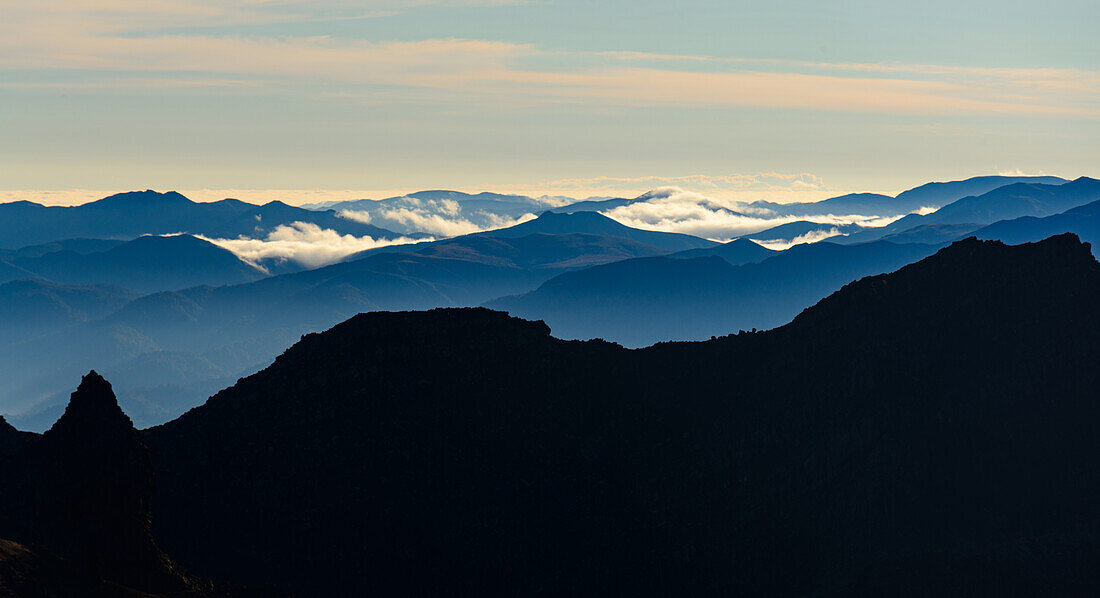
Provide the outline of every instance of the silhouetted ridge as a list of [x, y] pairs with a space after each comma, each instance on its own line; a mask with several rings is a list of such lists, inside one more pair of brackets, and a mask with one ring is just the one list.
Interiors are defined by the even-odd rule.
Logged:
[[85, 575], [147, 592], [179, 592], [199, 589], [195, 581], [181, 573], [154, 543], [151, 535], [148, 503], [152, 488], [152, 467], [148, 451], [128, 418], [119, 407], [110, 384], [94, 371], [84, 376], [62, 416], [48, 432], [25, 443], [22, 450], [10, 456], [6, 467], [0, 462], [9, 493], [0, 499], [0, 537], [46, 548]]
[[0, 415], [0, 458], [16, 453], [25, 446], [34, 436], [33, 434], [21, 432], [7, 422], [4, 416]]
[[517, 594], [846, 595], [865, 587], [883, 595], [1011, 593], [1014, 586], [1085, 596], [1100, 588], [1100, 575], [1083, 565], [1097, 559], [1095, 499], [1099, 492], [1096, 388], [1100, 385], [1100, 270], [1085, 246], [1069, 235], [1017, 247], [966, 239], [900, 271], [850, 283], [778, 330], [632, 350], [599, 341], [562, 341], [547, 334], [546, 326], [475, 308], [360, 315], [324, 333], [308, 335], [265, 370], [238, 382], [180, 418], [145, 433], [157, 466], [156, 527], [165, 547], [190, 567], [206, 575], [285, 584], [304, 597], [359, 593], [488, 595]]
[[[1100, 274], [1100, 266], [1091, 253], [1091, 244], [1082, 242], [1074, 233], [1064, 233], [1038, 242], [1019, 245], [1007, 245], [999, 241], [984, 241], [971, 237], [958, 241], [930, 256], [893, 273], [867, 277], [848, 285], [795, 318], [790, 327], [807, 326], [812, 322], [835, 329], [854, 322], [842, 314], [863, 314], [855, 325], [876, 317], [897, 324], [945, 315], [935, 312], [960, 303], [964, 309], [985, 303], [1014, 305], [1011, 298], [1003, 295], [1017, 292], [1015, 286], [1032, 281], [1056, 292], [1059, 280], [1077, 281], [1082, 273]], [[896, 309], [898, 305], [907, 305], [907, 318], [891, 318], [882, 309]], [[1051, 310], [1059, 304], [1059, 295], [1053, 294], [1047, 302], [1027, 309]], [[917, 293], [927, 298], [923, 304], [908, 305]], [[1034, 313], [1020, 313], [1019, 317], [1034, 318]], [[1057, 312], [1044, 315], [1056, 318]]]
[[109, 442], [130, 435], [133, 429], [131, 419], [120, 409], [110, 383], [93, 370], [82, 378], [80, 385], [72, 395], [63, 415], [46, 434], [46, 438], [54, 439], [63, 435], [67, 442], [78, 438], [82, 441]]

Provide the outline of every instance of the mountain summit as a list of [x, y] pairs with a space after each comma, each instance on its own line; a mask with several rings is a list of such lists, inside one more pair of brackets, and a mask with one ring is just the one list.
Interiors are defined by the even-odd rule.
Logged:
[[689, 235], [654, 231], [649, 231], [628, 227], [614, 220], [596, 212], [581, 211], [570, 213], [558, 213], [551, 211], [545, 211], [538, 218], [507, 228], [481, 234], [501, 238], [512, 238], [521, 237], [536, 233], [559, 234], [582, 233], [626, 238], [670, 251], [678, 251], [696, 248], [717, 246], [717, 243]]
[[149, 508], [153, 471], [148, 451], [128, 418], [119, 407], [109, 383], [93, 370], [83, 377], [61, 418], [45, 434], [23, 443], [22, 449], [0, 458], [0, 472], [6, 491], [0, 502], [0, 537], [46, 548], [89, 579], [109, 580], [127, 587], [153, 593], [198, 591], [197, 581], [181, 573], [152, 540]]

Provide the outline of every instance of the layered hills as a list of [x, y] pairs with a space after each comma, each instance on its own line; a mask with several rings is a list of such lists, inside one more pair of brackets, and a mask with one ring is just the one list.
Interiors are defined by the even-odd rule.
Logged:
[[[873, 275], [847, 285], [775, 330], [630, 351], [604, 341], [559, 341], [547, 326], [482, 309], [361, 314], [322, 334], [309, 334], [262, 371], [240, 381], [175, 421], [142, 432], [156, 490], [149, 503], [155, 544], [194, 574], [240, 584], [275, 583], [306, 597], [356, 593], [473, 595], [594, 593], [756, 595], [1092, 594], [1099, 590], [1096, 501], [1100, 480], [1093, 462], [1100, 448], [1094, 432], [1100, 344], [1100, 266], [1076, 236], [1062, 235], [1019, 247], [968, 238], [890, 274]], [[0, 448], [48, 453], [64, 472], [40, 497], [70, 497], [66, 479], [83, 480], [100, 489], [97, 457], [46, 447], [99, 446], [101, 437], [135, 441], [97, 376], [88, 375], [59, 424], [42, 437], [0, 428]], [[0, 517], [0, 537], [25, 543], [27, 517]], [[141, 511], [126, 489], [88, 510]], [[4, 484], [2, 513], [17, 513], [26, 494]], [[36, 478], [17, 475], [26, 459], [0, 460], [4, 480]], [[121, 543], [117, 555], [154, 554], [143, 541]], [[165, 569], [141, 558], [128, 561], [146, 576]], [[56, 548], [67, 562], [83, 562]]]
[[1049, 184], [1029, 182], [1022, 182], [1001, 186], [980, 195], [964, 197], [948, 204], [927, 215], [910, 214], [884, 227], [866, 230], [846, 237], [843, 242], [850, 243], [865, 242], [913, 230], [922, 226], [926, 234], [918, 238], [912, 237], [908, 239], [926, 242], [943, 239], [939, 231], [946, 226], [957, 236], [960, 225], [969, 225], [972, 231], [994, 222], [1028, 216], [1035, 217], [1050, 216], [1100, 199], [1100, 181], [1086, 177], [1081, 177], [1071, 182]]
[[208, 203], [197, 203], [176, 192], [159, 193], [149, 190], [116, 194], [90, 203], [72, 207], [45, 206], [25, 201], [0, 204], [0, 242], [6, 248], [15, 248], [75, 238], [132, 239], [142, 235], [163, 235], [187, 233], [215, 238], [262, 237], [279, 226], [300, 222], [310, 223], [345, 234], [383, 239], [397, 238], [401, 235], [388, 230], [341, 217], [333, 210], [317, 211], [294, 207], [276, 200], [260, 206], [232, 199]]
[[159, 236], [145, 235], [130, 241], [118, 243], [102, 251], [81, 252], [66, 249], [33, 255], [15, 256], [6, 263], [14, 268], [6, 273], [0, 270], [0, 281], [36, 278], [57, 283], [81, 285], [104, 284], [124, 287], [144, 294], [204, 285], [219, 286], [251, 282], [267, 276], [266, 272], [242, 260], [231, 252], [207, 241], [188, 235]]
[[[825, 241], [797, 246], [761, 261], [735, 266], [714, 249], [669, 256], [625, 260], [556, 276], [529, 293], [492, 300], [485, 305], [523, 318], [545, 320], [561, 338], [601, 338], [638, 348], [664, 340], [700, 340], [734, 331], [772, 328], [792, 319], [798, 313], [854, 278], [893, 270], [934, 253], [938, 246], [879, 242], [847, 246]], [[687, 259], [671, 259], [687, 255]]]
[[[148, 424], [164, 421], [197, 404], [217, 390], [262, 367], [305, 333], [322, 330], [360, 312], [477, 305], [500, 296], [526, 292], [559, 273], [629, 258], [662, 255], [687, 247], [714, 247], [718, 244], [689, 236], [631, 229], [597, 213], [570, 215], [549, 214], [513, 228], [433, 242], [366, 252], [344, 262], [304, 272], [263, 278], [255, 282], [217, 287], [208, 285], [151, 294], [133, 300], [95, 319], [76, 312], [66, 320], [76, 326], [43, 326], [34, 330], [19, 330], [23, 336], [0, 350], [0, 372], [10, 380], [0, 399], [26, 425], [40, 429], [56, 418], [67, 394], [59, 381], [65, 376], [76, 376], [94, 365], [113, 380], [124, 405], [137, 421]], [[12, 296], [11, 304], [26, 304], [29, 291]], [[166, 237], [162, 240], [179, 242], [179, 237]]]

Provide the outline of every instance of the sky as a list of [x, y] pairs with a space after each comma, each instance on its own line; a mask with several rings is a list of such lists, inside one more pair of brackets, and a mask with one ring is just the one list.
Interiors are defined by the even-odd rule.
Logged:
[[0, 190], [0, 201], [24, 198], [51, 203], [77, 203], [128, 189], [184, 190], [196, 200], [252, 195], [295, 203], [393, 195], [434, 188], [580, 197], [626, 195], [665, 185], [737, 200], [808, 200], [851, 191], [897, 192], [931, 180], [948, 180], [1001, 172], [1095, 177], [1100, 155], [1100, 4], [1094, 0], [922, 2], [772, 0], [768, 2], [612, 0], [196, 0], [0, 0]]

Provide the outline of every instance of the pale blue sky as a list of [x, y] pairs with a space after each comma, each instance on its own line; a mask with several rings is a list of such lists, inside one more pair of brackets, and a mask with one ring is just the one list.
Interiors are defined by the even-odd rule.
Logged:
[[0, 189], [358, 189], [379, 191], [438, 187], [574, 194], [625, 192], [665, 181], [709, 192], [785, 192], [774, 176], [754, 186], [752, 175], [781, 172], [801, 186], [791, 192], [894, 191], [930, 180], [1016, 170], [1065, 176], [1097, 175], [1100, 151], [1100, 4], [1094, 1], [1028, 2], [907, 2], [529, 1], [394, 1], [120, 0], [0, 1]]

